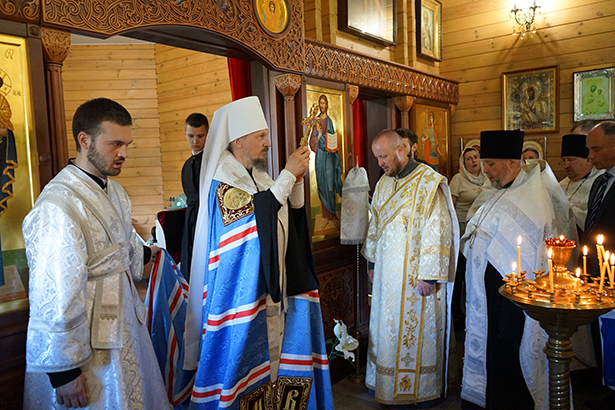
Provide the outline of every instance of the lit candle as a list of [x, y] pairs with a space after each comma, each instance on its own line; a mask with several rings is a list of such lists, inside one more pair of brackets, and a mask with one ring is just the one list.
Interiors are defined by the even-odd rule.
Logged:
[[600, 265], [600, 278], [599, 293], [602, 293], [604, 284], [605, 274], [607, 268], [608, 270], [608, 263], [609, 251], [606, 251], [604, 262]]
[[518, 236], [517, 243], [517, 264], [519, 271], [519, 275], [521, 271], [521, 261], [520, 246], [522, 241], [522, 237], [520, 236]]
[[603, 245], [604, 238], [602, 234], [601, 234], [597, 236], [597, 249], [599, 262], [599, 266], [603, 265], [602, 264], [602, 258], [604, 250]]
[[609, 271], [609, 281], [610, 287], [613, 287], [615, 285], [614, 281], [615, 271], [615, 253], [612, 253], [610, 257], [610, 263], [611, 265]]
[[549, 274], [550, 288], [550, 292], [553, 293], [554, 291], [554, 282], [552, 264], [552, 248], [549, 248], [548, 253], [548, 262]]
[[578, 268], [576, 270], [576, 275], [577, 279], [575, 283], [576, 283], [576, 287], [575, 285], [576, 291], [579, 291], [580, 287], [580, 285], [581, 279], [580, 281], [581, 270], [582, 269]]
[[587, 273], [586, 268], [586, 264], [588, 249], [586, 245], [583, 248], [583, 274], [586, 275]]
[[512, 270], [513, 278], [515, 278], [517, 267], [517, 263], [515, 262], [513, 262], [511, 266]]

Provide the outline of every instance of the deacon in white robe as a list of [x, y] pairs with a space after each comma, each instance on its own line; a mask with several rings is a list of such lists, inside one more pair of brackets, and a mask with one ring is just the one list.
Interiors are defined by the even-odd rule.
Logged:
[[392, 130], [384, 130], [372, 142], [372, 150], [384, 172], [375, 189], [371, 208], [373, 213], [363, 251], [364, 256], [373, 266], [373, 284], [366, 382], [368, 389], [374, 390], [376, 401], [386, 404], [411, 404], [438, 400], [446, 389], [446, 369], [450, 323], [450, 305], [458, 245], [458, 224], [446, 178], [426, 166], [406, 156], [400, 136]]
[[521, 255], [521, 270], [527, 271], [527, 278], [533, 278], [532, 271], [546, 269], [545, 239], [555, 235], [556, 216], [550, 194], [545, 186], [540, 166], [536, 163], [521, 167], [521, 155], [524, 131], [487, 131], [481, 133], [481, 155], [486, 173], [494, 190], [485, 190], [485, 200], [469, 222], [461, 242], [462, 252], [467, 261], [466, 280], [466, 327], [465, 350], [461, 399], [463, 410], [482, 408], [497, 410], [516, 409], [546, 409], [548, 405], [548, 390], [545, 355], [542, 351], [547, 337], [537, 322], [525, 316], [522, 310], [498, 293], [498, 289], [503, 285], [502, 278], [511, 271], [511, 263], [517, 260], [517, 237], [522, 236]]
[[588, 159], [589, 151], [586, 146], [586, 135], [582, 134], [569, 134], [562, 137], [561, 156], [561, 163], [566, 176], [559, 184], [563, 189], [572, 209], [577, 227], [580, 232], [583, 232], [587, 213], [588, 200], [591, 188], [595, 179], [604, 173], [604, 170], [597, 170]]
[[48, 183], [22, 224], [29, 269], [30, 309], [26, 347], [25, 409], [40, 409], [82, 407], [90, 409], [170, 409], [163, 382], [145, 322], [146, 308], [139, 298], [133, 282], [141, 279], [145, 252], [151, 255], [152, 251], [141, 244], [132, 225], [130, 200], [123, 188], [106, 177], [118, 175], [127, 154], [127, 146], [132, 142], [130, 114], [119, 103], [100, 98], [83, 103], [74, 114], [73, 131], [78, 150], [76, 159]]

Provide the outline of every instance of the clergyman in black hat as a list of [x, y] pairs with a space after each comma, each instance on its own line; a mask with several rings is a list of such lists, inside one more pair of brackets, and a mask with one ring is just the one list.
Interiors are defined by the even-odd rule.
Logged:
[[552, 235], [555, 217], [551, 200], [541, 178], [540, 166], [521, 166], [524, 132], [519, 130], [482, 131], [480, 152], [485, 172], [492, 185], [483, 186], [482, 203], [467, 224], [465, 233], [461, 240], [461, 249], [466, 261], [466, 330], [462, 390], [462, 409], [491, 409], [495, 410], [540, 408], [543, 404], [548, 405], [548, 379], [544, 378], [545, 355], [532, 355], [532, 342], [546, 336], [534, 319], [525, 318], [523, 311], [498, 293], [503, 278], [513, 270], [511, 263], [517, 260], [517, 237], [522, 237], [520, 270], [527, 271], [527, 279], [532, 279], [534, 270], [545, 269], [544, 240]]
[[587, 217], [587, 206], [590, 190], [594, 180], [604, 172], [604, 170], [597, 170], [594, 166], [588, 159], [589, 150], [586, 146], [586, 135], [580, 134], [570, 134], [562, 136], [561, 155], [561, 165], [567, 177], [560, 181], [560, 185], [564, 191], [571, 205], [577, 227], [581, 232], [584, 230], [586, 215]]

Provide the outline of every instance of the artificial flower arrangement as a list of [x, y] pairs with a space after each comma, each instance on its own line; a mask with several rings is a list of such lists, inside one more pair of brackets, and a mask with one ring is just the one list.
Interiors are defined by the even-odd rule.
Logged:
[[356, 349], [359, 345], [358, 341], [353, 337], [348, 334], [346, 325], [340, 320], [334, 319], [336, 324], [333, 330], [335, 337], [326, 341], [326, 344], [332, 345], [331, 352], [328, 357], [329, 362], [336, 357], [340, 357], [343, 356], [345, 360], [350, 360], [354, 367], [355, 355], [352, 351]]

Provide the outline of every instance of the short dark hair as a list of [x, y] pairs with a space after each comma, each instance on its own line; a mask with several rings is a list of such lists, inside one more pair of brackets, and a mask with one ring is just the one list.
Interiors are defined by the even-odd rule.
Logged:
[[603, 121], [596, 127], [602, 130], [605, 136], [611, 137], [611, 139], [615, 138], [615, 121]]
[[571, 133], [575, 131], [576, 130], [586, 134], [597, 125], [602, 121], [599, 120], [583, 120], [579, 122], [574, 124], [573, 125], [570, 130]]
[[185, 127], [190, 126], [194, 128], [198, 128], [204, 126], [205, 126], [206, 130], [209, 131], [209, 123], [207, 118], [204, 114], [200, 113], [192, 113], [186, 118], [185, 123]]
[[80, 152], [81, 148], [78, 139], [78, 135], [82, 132], [88, 133], [93, 142], [97, 138], [101, 131], [101, 124], [106, 121], [122, 126], [132, 126], [132, 119], [130, 113], [121, 105], [115, 101], [105, 98], [94, 98], [80, 105], [73, 116], [72, 129], [76, 145], [77, 152]]
[[418, 137], [416, 133], [409, 129], [405, 128], [398, 128], [394, 131], [402, 138], [407, 139], [410, 141], [411, 145], [418, 144]]

